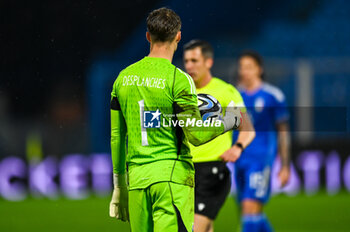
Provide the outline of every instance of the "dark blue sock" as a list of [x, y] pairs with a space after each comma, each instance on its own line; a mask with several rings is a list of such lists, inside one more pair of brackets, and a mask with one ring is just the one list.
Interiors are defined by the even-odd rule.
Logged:
[[261, 222], [261, 232], [273, 232], [273, 229], [269, 222], [268, 217], [267, 219], [266, 215], [262, 214], [263, 216], [263, 218]]
[[260, 232], [260, 223], [262, 219], [262, 215], [260, 214], [256, 214], [258, 215], [243, 215], [242, 218], [242, 232]]
[[251, 215], [243, 215], [242, 220], [242, 232], [272, 232], [273, 230], [267, 218], [264, 214], [255, 214]]

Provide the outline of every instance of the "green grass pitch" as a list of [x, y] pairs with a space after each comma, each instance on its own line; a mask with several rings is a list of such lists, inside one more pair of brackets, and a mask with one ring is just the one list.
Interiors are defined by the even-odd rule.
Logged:
[[[61, 198], [57, 200], [37, 199], [30, 199], [20, 202], [10, 202], [0, 199], [0, 231], [9, 232], [25, 231], [28, 232], [75, 232], [79, 231], [86, 232], [94, 231], [103, 232], [117, 232], [130, 231], [127, 223], [120, 222], [108, 217], [108, 211], [109, 197], [107, 198], [91, 198], [84, 200], [76, 200], [74, 201]], [[320, 231], [330, 231], [335, 232], [346, 231], [350, 231], [350, 193], [342, 192], [334, 196], [329, 196], [324, 193], [320, 193], [313, 196], [308, 196], [301, 194], [294, 197], [290, 197], [283, 195], [273, 197], [266, 208], [266, 212], [276, 231], [286, 232], [303, 231], [307, 232]], [[237, 206], [232, 198], [228, 198], [215, 223], [215, 231], [219, 232], [238, 231], [238, 221]]]

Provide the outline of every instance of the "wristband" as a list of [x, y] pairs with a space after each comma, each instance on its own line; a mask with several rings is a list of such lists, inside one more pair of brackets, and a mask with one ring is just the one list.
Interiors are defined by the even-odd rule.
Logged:
[[238, 143], [240, 142], [236, 143], [235, 142], [235, 146], [239, 147], [240, 149], [241, 147], [242, 153], [244, 151], [244, 147], [243, 147], [242, 143]]
[[114, 187], [123, 187], [127, 186], [126, 174], [119, 174], [113, 173], [113, 179]]

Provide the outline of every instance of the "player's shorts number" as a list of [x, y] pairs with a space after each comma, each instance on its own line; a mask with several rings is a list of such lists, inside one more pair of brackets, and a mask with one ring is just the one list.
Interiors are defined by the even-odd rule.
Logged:
[[269, 167], [265, 167], [263, 171], [258, 172], [254, 172], [250, 174], [249, 179], [249, 184], [251, 189], [255, 189], [255, 196], [259, 198], [264, 197], [267, 193], [269, 183], [270, 169]]

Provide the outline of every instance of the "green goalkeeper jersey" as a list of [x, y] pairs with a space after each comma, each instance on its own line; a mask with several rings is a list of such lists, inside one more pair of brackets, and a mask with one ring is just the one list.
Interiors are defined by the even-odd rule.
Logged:
[[164, 181], [171, 181], [192, 186], [194, 182], [194, 170], [189, 145], [189, 141], [195, 145], [203, 144], [224, 132], [224, 127], [222, 123], [218, 126], [211, 128], [199, 128], [190, 124], [186, 126], [179, 126], [176, 121], [186, 121], [190, 119], [201, 120], [197, 104], [196, 90], [192, 78], [187, 74], [173, 65], [168, 59], [150, 57], [146, 57], [122, 70], [113, 85], [111, 105], [111, 148], [114, 173], [125, 173], [128, 166], [129, 185], [130, 189], [146, 188], [151, 184]]

